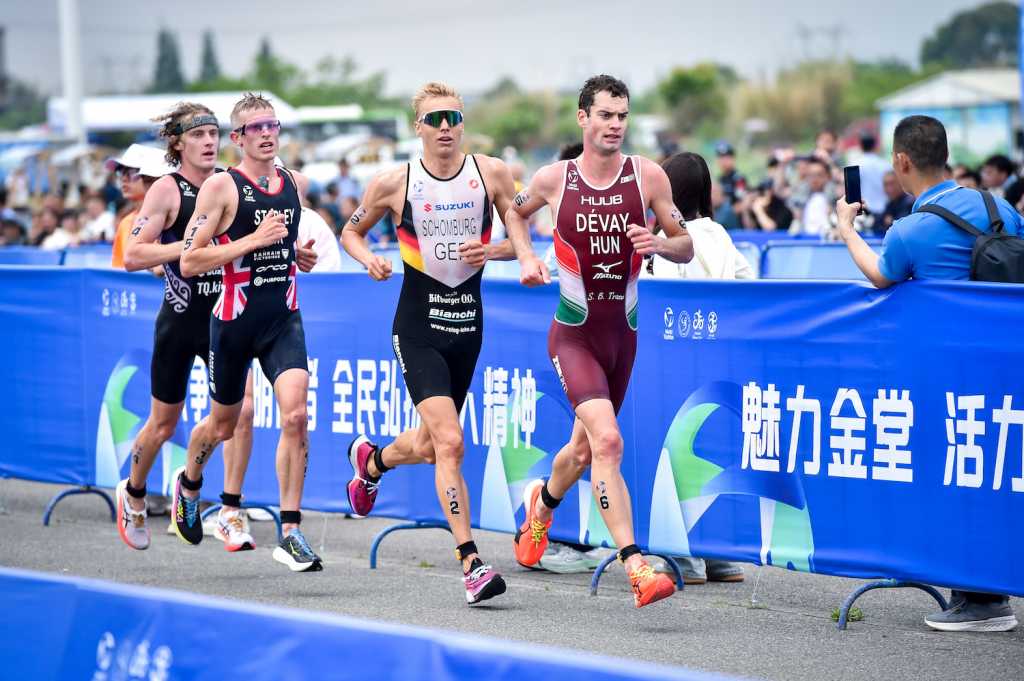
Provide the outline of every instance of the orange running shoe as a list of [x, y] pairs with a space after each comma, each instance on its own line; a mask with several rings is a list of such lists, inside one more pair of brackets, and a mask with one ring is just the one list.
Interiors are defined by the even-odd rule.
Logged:
[[524, 523], [517, 531], [514, 538], [514, 551], [517, 562], [525, 567], [532, 567], [538, 564], [548, 544], [548, 530], [552, 523], [552, 519], [544, 523], [535, 518], [534, 510], [544, 482], [541, 478], [531, 482], [525, 487], [523, 495], [526, 518]]
[[635, 606], [640, 608], [668, 597], [674, 593], [675, 586], [672, 580], [664, 574], [656, 573], [652, 567], [645, 562], [638, 568], [628, 574], [634, 594]]

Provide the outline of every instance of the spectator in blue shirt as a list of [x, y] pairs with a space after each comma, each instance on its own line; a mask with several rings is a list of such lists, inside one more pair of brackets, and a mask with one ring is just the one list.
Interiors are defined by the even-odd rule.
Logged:
[[[860, 207], [859, 203], [848, 204], [843, 197], [837, 203], [839, 232], [858, 267], [877, 288], [886, 288], [909, 278], [969, 280], [972, 249], [975, 238], [938, 216], [930, 213], [913, 213], [896, 221], [885, 235], [882, 255], [875, 254], [854, 229], [853, 221]], [[945, 179], [945, 166], [948, 155], [946, 131], [938, 120], [925, 116], [910, 116], [902, 120], [895, 129], [893, 145], [893, 169], [903, 189], [916, 198], [914, 209], [926, 204], [939, 204], [983, 231], [989, 231], [989, 219], [981, 193]], [[1009, 631], [1018, 625], [1007, 596], [953, 590], [948, 610], [928, 616], [924, 621], [930, 628], [946, 631]], [[1008, 234], [1019, 234], [1023, 220], [1004, 199], [996, 198], [996, 203]]]

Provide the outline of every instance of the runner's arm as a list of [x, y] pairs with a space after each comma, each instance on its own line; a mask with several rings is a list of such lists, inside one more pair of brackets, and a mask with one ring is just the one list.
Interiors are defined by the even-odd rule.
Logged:
[[509, 239], [521, 266], [521, 283], [528, 286], [533, 286], [550, 283], [551, 279], [546, 265], [534, 254], [530, 237], [527, 219], [543, 206], [550, 203], [548, 197], [553, 195], [561, 174], [561, 167], [557, 164], [552, 164], [542, 168], [535, 174], [527, 188], [515, 195], [505, 214], [505, 224]]
[[146, 194], [142, 205], [129, 235], [124, 254], [124, 267], [128, 272], [151, 268], [180, 258], [182, 245], [180, 241], [168, 244], [157, 243], [161, 234], [167, 225], [168, 216], [173, 209], [177, 198], [177, 190], [172, 177], [166, 176], [156, 181]]
[[[486, 185], [493, 188], [493, 205], [499, 216], [504, 216], [511, 204], [514, 192], [514, 182], [510, 171], [505, 163], [499, 159], [485, 156], [478, 157]], [[485, 245], [478, 240], [469, 240], [460, 245], [459, 254], [473, 266], [482, 266], [488, 260], [513, 260], [516, 256], [511, 240], [507, 238], [498, 242], [492, 242]]]
[[266, 216], [254, 232], [238, 240], [211, 247], [211, 241], [216, 234], [223, 231], [220, 226], [230, 199], [235, 196], [235, 185], [228, 173], [221, 173], [210, 178], [204, 182], [198, 194], [195, 211], [186, 228], [180, 265], [183, 276], [195, 276], [210, 271], [257, 249], [271, 244], [288, 236], [284, 222], [284, 215], [272, 212]]
[[692, 239], [687, 230], [685, 220], [673, 201], [670, 181], [662, 168], [655, 163], [645, 159], [643, 163], [643, 176], [650, 202], [650, 207], [654, 211], [658, 224], [668, 237], [655, 235], [645, 226], [632, 225], [627, 234], [637, 252], [643, 255], [655, 254], [677, 263], [686, 263], [693, 259], [694, 251]]
[[391, 210], [394, 195], [404, 187], [406, 169], [397, 169], [378, 174], [368, 185], [361, 204], [357, 207], [342, 230], [341, 239], [342, 246], [348, 254], [363, 265], [374, 280], [380, 281], [390, 277], [392, 270], [391, 263], [388, 258], [374, 254], [366, 242], [365, 236], [373, 226]]

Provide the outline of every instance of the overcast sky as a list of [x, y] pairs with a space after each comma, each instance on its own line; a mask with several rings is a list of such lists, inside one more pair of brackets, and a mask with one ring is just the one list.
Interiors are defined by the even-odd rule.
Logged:
[[[165, 25], [178, 33], [186, 79], [198, 74], [201, 31], [215, 31], [219, 61], [226, 75], [239, 75], [250, 68], [261, 35], [269, 35], [274, 50], [285, 59], [309, 69], [322, 57], [353, 55], [363, 73], [386, 70], [389, 94], [405, 94], [428, 79], [445, 79], [467, 93], [482, 91], [506, 73], [528, 88], [577, 88], [585, 76], [604, 71], [625, 79], [634, 91], [646, 89], [671, 67], [709, 60], [731, 65], [747, 77], [762, 78], [805, 57], [847, 56], [867, 60], [893, 56], [915, 64], [922, 40], [958, 11], [982, 4], [979, 0], [790, 0], [781, 3], [762, 0], [662, 0], [604, 1], [521, 0], [513, 3], [464, 0], [359, 0], [321, 0], [150, 1], [79, 0], [82, 60], [86, 93], [139, 90], [152, 79], [157, 30]], [[61, 88], [57, 0], [1, 0], [0, 25], [6, 26], [6, 64], [10, 73], [53, 93]]]

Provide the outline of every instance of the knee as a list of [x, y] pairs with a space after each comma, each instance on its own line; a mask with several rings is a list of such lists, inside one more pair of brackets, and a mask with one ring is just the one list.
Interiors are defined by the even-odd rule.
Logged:
[[302, 437], [306, 434], [308, 422], [307, 412], [304, 404], [299, 407], [282, 412], [282, 431], [290, 435]]
[[231, 439], [233, 435], [235, 427], [235, 423], [230, 419], [217, 419], [211, 423], [214, 436], [218, 442], [222, 442]]
[[251, 433], [253, 428], [254, 414], [254, 409], [251, 401], [246, 400], [243, 404], [234, 432], [237, 433]]
[[162, 443], [168, 441], [173, 437], [176, 426], [176, 420], [158, 420], [151, 424], [153, 435]]
[[464, 443], [462, 434], [457, 428], [452, 430], [443, 432], [433, 437], [433, 457], [438, 464], [461, 465], [464, 454]]
[[575, 445], [571, 450], [573, 463], [579, 468], [582, 469], [590, 466], [591, 464], [592, 458], [590, 446], [586, 442], [582, 442]]
[[606, 464], [613, 464], [617, 465], [621, 463], [623, 451], [623, 441], [620, 433], [616, 430], [609, 430], [598, 433], [594, 438], [593, 457], [599, 461]]
[[421, 456], [425, 463], [432, 464], [436, 464], [436, 454], [432, 443], [428, 443], [421, 448], [417, 453]]

